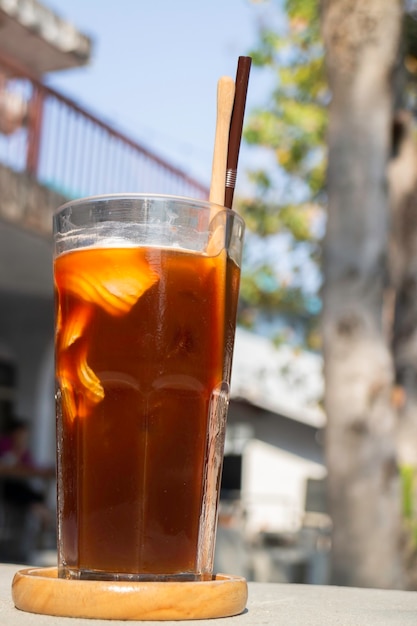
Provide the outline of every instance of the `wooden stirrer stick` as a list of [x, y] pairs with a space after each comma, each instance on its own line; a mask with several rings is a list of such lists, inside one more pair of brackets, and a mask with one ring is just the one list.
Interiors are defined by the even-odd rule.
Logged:
[[210, 202], [223, 206], [225, 197], [225, 187], [229, 133], [231, 116], [233, 107], [235, 91], [235, 83], [231, 77], [224, 76], [219, 79], [217, 89], [217, 115], [212, 170], [212, 174], [210, 192]]

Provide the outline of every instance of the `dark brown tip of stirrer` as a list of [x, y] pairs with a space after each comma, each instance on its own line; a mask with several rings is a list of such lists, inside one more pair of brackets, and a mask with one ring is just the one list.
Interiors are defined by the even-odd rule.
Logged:
[[252, 61], [251, 57], [240, 56], [238, 60], [238, 64], [235, 85], [235, 95], [230, 126], [228, 148], [225, 191], [225, 207], [232, 208], [233, 199], [237, 173], [238, 162], [241, 140], [249, 76]]

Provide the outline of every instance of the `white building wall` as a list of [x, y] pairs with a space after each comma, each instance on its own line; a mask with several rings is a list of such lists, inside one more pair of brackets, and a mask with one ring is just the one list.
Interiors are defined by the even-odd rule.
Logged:
[[305, 507], [306, 486], [308, 478], [321, 479], [325, 477], [327, 471], [323, 465], [306, 459], [257, 439], [253, 439], [246, 445], [243, 457], [242, 480], [242, 499], [246, 514], [246, 531], [251, 536], [261, 531], [272, 532], [288, 532], [297, 530], [301, 524]]

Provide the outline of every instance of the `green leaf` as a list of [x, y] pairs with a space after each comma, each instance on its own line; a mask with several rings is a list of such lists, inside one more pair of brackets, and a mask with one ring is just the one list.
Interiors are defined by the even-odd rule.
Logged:
[[[251, 54], [255, 71], [268, 73], [274, 81], [268, 101], [263, 106], [248, 112], [242, 139], [250, 146], [255, 146], [270, 154], [271, 167], [255, 168], [247, 175], [254, 189], [252, 197], [237, 199], [237, 209], [244, 217], [248, 230], [266, 238], [274, 234], [285, 236], [293, 247], [289, 254], [296, 258], [299, 250], [304, 250], [299, 258], [315, 267], [321, 260], [321, 253], [317, 241], [317, 221], [323, 210], [319, 202], [325, 195], [327, 106], [329, 98], [320, 32], [318, 0], [285, 0], [284, 5], [287, 14], [286, 27], [276, 33], [269, 25], [260, 30], [257, 45]], [[289, 326], [296, 321], [304, 326], [306, 344], [317, 349], [320, 343], [318, 315], [321, 306], [319, 295], [311, 293], [301, 278], [305, 273], [300, 263], [292, 262], [291, 284], [281, 278], [275, 269], [266, 263], [256, 267], [243, 265], [239, 317], [240, 322], [248, 326], [255, 323], [262, 311], [275, 312], [287, 319]], [[290, 334], [284, 328], [277, 341], [289, 340]]]

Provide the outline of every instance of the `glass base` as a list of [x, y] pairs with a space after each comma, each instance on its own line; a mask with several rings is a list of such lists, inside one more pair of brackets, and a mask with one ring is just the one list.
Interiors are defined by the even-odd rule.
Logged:
[[214, 575], [209, 573], [198, 574], [190, 572], [167, 574], [110, 572], [99, 570], [75, 569], [68, 567], [58, 567], [58, 578], [70, 580], [114, 581], [131, 582], [190, 582], [209, 581], [214, 579]]

